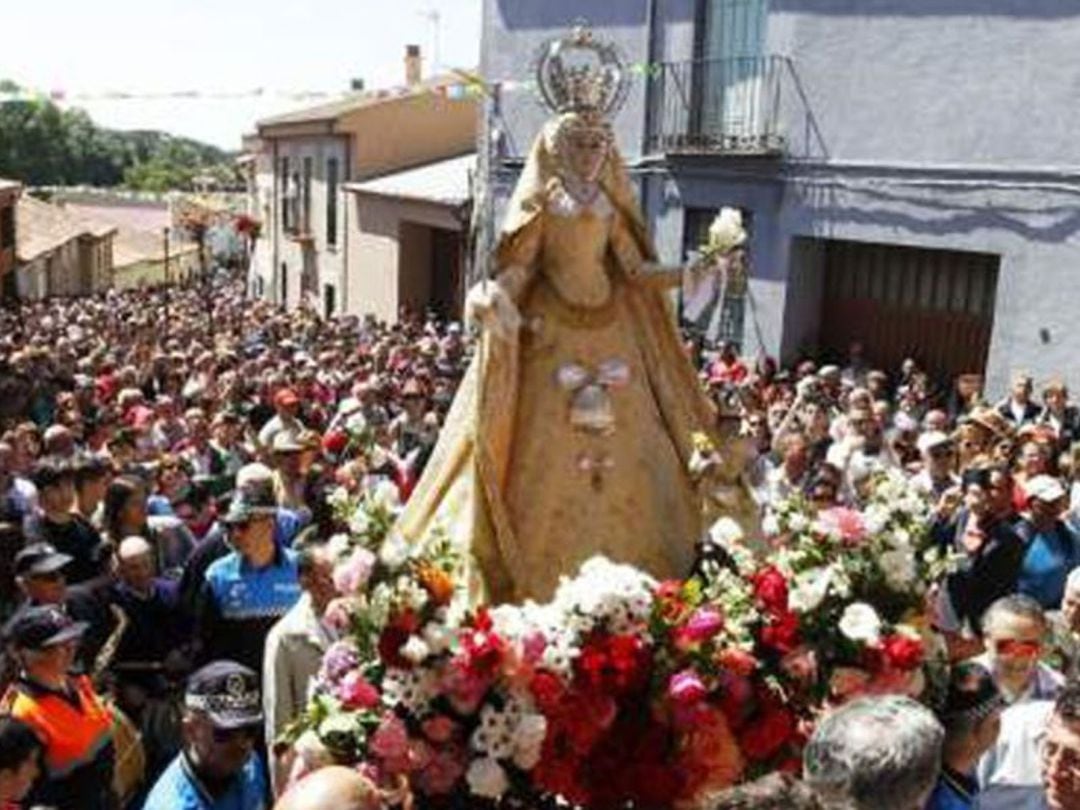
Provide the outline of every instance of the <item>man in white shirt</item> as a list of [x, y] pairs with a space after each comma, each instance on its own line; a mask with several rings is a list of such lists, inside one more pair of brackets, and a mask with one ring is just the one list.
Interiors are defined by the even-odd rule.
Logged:
[[955, 447], [952, 440], [945, 432], [929, 431], [919, 437], [917, 445], [923, 459], [923, 469], [912, 480], [913, 485], [920, 491], [937, 499], [947, 491], [960, 485], [960, 479], [954, 470]]
[[1064, 677], [1040, 661], [1049, 627], [1045, 614], [1037, 602], [1023, 594], [1000, 598], [988, 608], [983, 618], [984, 639], [989, 652], [975, 659], [991, 672], [1002, 694], [1010, 705], [1002, 714], [1001, 730], [996, 743], [979, 762], [977, 773], [981, 791], [978, 800], [978, 810], [1045, 810], [1040, 761], [1040, 744], [1052, 702], [1064, 686]]
[[310, 683], [319, 671], [324, 653], [335, 639], [335, 634], [322, 619], [330, 602], [337, 596], [332, 577], [334, 562], [331, 550], [323, 539], [318, 537], [314, 526], [300, 535], [294, 545], [297, 555], [298, 577], [303, 592], [301, 598], [269, 631], [266, 641], [263, 670], [263, 701], [272, 785], [276, 795], [283, 789], [290, 764], [288, 746], [280, 751], [274, 741], [307, 706]]

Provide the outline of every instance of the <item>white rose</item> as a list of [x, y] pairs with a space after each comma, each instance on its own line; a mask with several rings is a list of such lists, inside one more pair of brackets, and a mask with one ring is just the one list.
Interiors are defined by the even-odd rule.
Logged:
[[852, 641], [873, 644], [879, 641], [881, 630], [881, 621], [873, 607], [866, 603], [858, 602], [847, 606], [839, 622], [839, 628], [843, 635]]
[[489, 757], [485, 757], [473, 761], [467, 772], [466, 777], [470, 790], [473, 794], [490, 799], [499, 799], [508, 788], [509, 784], [506, 773], [496, 760]]
[[431, 654], [431, 649], [425, 641], [416, 635], [411, 635], [399, 651], [402, 657], [414, 664], [419, 664]]
[[725, 253], [743, 244], [746, 238], [746, 233], [743, 227], [741, 210], [730, 207], [724, 207], [710, 225], [708, 232], [708, 247], [719, 253]]
[[817, 609], [828, 593], [832, 578], [832, 569], [828, 567], [818, 567], [802, 572], [797, 576], [789, 598], [790, 607], [797, 612], [804, 613]]
[[715, 544], [725, 547], [732, 545], [736, 545], [742, 541], [745, 536], [741, 528], [735, 521], [728, 517], [722, 517], [713, 524], [709, 531], [709, 539]]

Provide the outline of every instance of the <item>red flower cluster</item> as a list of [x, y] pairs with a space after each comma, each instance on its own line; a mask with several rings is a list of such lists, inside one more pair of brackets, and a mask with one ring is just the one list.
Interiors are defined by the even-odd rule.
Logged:
[[789, 592], [787, 580], [777, 568], [770, 566], [759, 571], [750, 578], [760, 608], [767, 617], [766, 621], [761, 629], [759, 639], [762, 645], [782, 655], [786, 655], [796, 649], [801, 642], [798, 616], [789, 609]]
[[411, 610], [405, 610], [393, 617], [380, 635], [377, 646], [380, 658], [386, 666], [398, 668], [410, 668], [412, 664], [401, 655], [401, 649], [407, 642], [410, 636], [419, 629], [419, 617]]
[[923, 665], [925, 657], [924, 645], [921, 640], [900, 634], [894, 634], [882, 639], [881, 646], [886, 662], [890, 667], [901, 670], [908, 671], [917, 669]]
[[623, 635], [597, 634], [583, 645], [575, 666], [576, 681], [589, 691], [620, 697], [642, 691], [648, 684], [651, 673], [652, 654], [649, 648], [635, 635]]

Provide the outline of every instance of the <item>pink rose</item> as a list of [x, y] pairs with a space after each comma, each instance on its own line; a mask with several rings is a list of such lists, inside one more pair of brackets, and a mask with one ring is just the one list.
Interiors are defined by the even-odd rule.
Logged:
[[376, 561], [375, 554], [363, 547], [357, 547], [347, 559], [335, 566], [333, 573], [334, 586], [341, 595], [348, 595], [358, 593], [367, 584]]
[[359, 670], [353, 670], [343, 678], [337, 689], [337, 696], [348, 709], [360, 709], [373, 708], [380, 703], [380, 695], [376, 687], [369, 682]]
[[384, 718], [370, 739], [369, 749], [372, 754], [390, 763], [399, 763], [406, 759], [408, 751], [408, 735], [405, 725], [396, 715], [388, 714]]
[[693, 647], [709, 640], [722, 630], [724, 623], [723, 615], [715, 608], [703, 607], [696, 610], [682, 627], [678, 627], [675, 631], [675, 642], [676, 646], [683, 649]]
[[866, 538], [866, 525], [860, 512], [844, 507], [835, 507], [822, 511], [818, 516], [815, 528], [822, 533], [838, 537], [846, 545], [857, 545]]
[[683, 706], [691, 705], [704, 699], [708, 694], [708, 690], [697, 673], [692, 670], [685, 670], [672, 676], [668, 684], [668, 696], [676, 705]]

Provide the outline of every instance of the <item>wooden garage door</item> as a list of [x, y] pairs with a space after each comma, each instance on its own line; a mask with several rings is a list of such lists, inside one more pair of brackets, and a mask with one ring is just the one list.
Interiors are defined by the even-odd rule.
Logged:
[[987, 357], [997, 290], [999, 257], [992, 254], [935, 250], [880, 244], [828, 240], [825, 251], [825, 284], [821, 330], [822, 346], [841, 359], [852, 341], [862, 341], [867, 359], [877, 367], [895, 371], [906, 356], [913, 356], [929, 371], [940, 379], [967, 372], [983, 373]]

